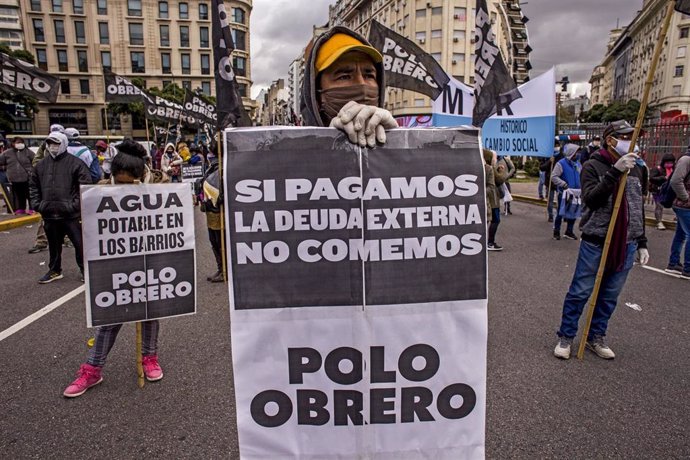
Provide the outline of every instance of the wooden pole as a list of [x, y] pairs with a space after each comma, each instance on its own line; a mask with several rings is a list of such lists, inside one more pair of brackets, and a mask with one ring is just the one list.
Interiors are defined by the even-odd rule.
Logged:
[[[221, 246], [222, 266], [223, 280], [227, 282], [228, 281], [227, 270], [227, 262], [225, 240], [225, 230], [224, 207], [222, 203], [220, 207], [221, 233]], [[224, 187], [223, 172], [223, 164], [224, 158], [221, 157], [222, 147], [221, 143], [222, 135], [221, 131], [217, 131], [217, 149], [216, 154], [218, 159], [219, 173], [219, 184], [221, 188]], [[224, 192], [222, 196], [226, 196]]]
[[142, 327], [141, 322], [136, 322], [136, 352], [137, 374], [138, 378], [137, 381], [140, 388], [144, 388], [145, 381], [142, 360]]
[[[588, 336], [602, 281], [607, 260], [610, 245], [618, 214], [621, 206], [627, 182], [627, 171], [620, 180], [617, 196], [615, 198], [614, 206], [605, 241], [593, 291], [589, 301], [584, 328], [579, 345], [577, 356], [578, 360], [583, 360], [587, 336]], [[666, 16], [656, 44], [650, 68], [648, 72], [642, 99], [629, 149], [629, 153], [633, 152], [641, 131], [654, 77], [666, 36], [668, 32], [674, 10], [674, 0], [668, 0]]]
[[148, 118], [145, 117], [146, 136], [147, 144], [147, 149], [150, 153], [150, 144], [149, 129]]
[[[164, 150], [168, 143], [168, 139], [170, 126], [170, 122], [168, 122], [167, 127], [165, 138], [165, 141]], [[175, 148], [176, 150], [176, 147]]]
[[105, 130], [106, 140], [109, 146], [110, 142], [109, 137], [108, 116], [108, 103], [104, 101], [104, 116]]
[[0, 189], [2, 192], [3, 198], [7, 206], [8, 210], [10, 214], [14, 215], [14, 209], [12, 205], [11, 201], [6, 193], [5, 187], [5, 183], [0, 185]]

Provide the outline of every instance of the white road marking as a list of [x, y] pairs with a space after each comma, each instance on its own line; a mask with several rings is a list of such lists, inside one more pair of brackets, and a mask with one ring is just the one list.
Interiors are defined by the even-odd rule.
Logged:
[[645, 269], [663, 274], [669, 276], [676, 278], [680, 278], [680, 275], [672, 273], [669, 273], [664, 270], [653, 267], [646, 265], [642, 265], [641, 267]]
[[43, 316], [49, 313], [83, 292], [85, 292], [85, 285], [82, 285], [49, 304], [38, 311], [34, 313], [10, 327], [1, 332], [0, 333], [0, 341], [1, 341], [17, 332]]

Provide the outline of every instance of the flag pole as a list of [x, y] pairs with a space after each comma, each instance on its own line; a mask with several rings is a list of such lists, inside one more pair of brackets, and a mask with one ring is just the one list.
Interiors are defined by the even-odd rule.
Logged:
[[[220, 210], [221, 232], [221, 247], [222, 267], [223, 281], [228, 282], [227, 271], [225, 236], [225, 230], [224, 207], [221, 203]], [[216, 155], [218, 159], [219, 173], [219, 182], [221, 189], [221, 191], [224, 186], [222, 165], [224, 160], [221, 156], [222, 149], [221, 145], [222, 133], [219, 129], [217, 132], [217, 146]], [[222, 196], [226, 196], [224, 192]]]
[[[611, 219], [609, 225], [595, 282], [594, 289], [589, 301], [584, 328], [579, 345], [577, 356], [579, 360], [583, 361], [586, 341], [590, 328], [602, 281], [614, 228], [622, 202], [627, 182], [627, 172], [621, 177]], [[642, 100], [638, 114], [629, 150], [632, 153], [640, 134], [656, 70], [665, 39], [669, 29], [674, 10], [675, 0], [668, 0], [667, 12], [656, 44], [651, 64], [647, 76]]]
[[109, 137], [108, 116], [108, 105], [107, 101], [104, 101], [104, 115], [105, 131], [106, 139], [108, 146], [110, 143]]

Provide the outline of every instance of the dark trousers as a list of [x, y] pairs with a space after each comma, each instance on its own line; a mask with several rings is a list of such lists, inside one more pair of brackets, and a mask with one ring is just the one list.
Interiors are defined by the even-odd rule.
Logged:
[[29, 190], [29, 186], [28, 182], [12, 182], [12, 188], [14, 200], [14, 211], [28, 209]]
[[208, 230], [209, 238], [216, 261], [218, 271], [222, 273], [222, 261], [221, 238], [221, 230], [214, 230], [209, 228]]
[[488, 243], [492, 244], [495, 243], [495, 236], [501, 220], [500, 215], [500, 208], [491, 208], [491, 222], [489, 226], [488, 233]]
[[79, 219], [60, 219], [58, 220], [45, 220], [44, 223], [45, 232], [48, 240], [50, 258], [49, 267], [51, 271], [58, 272], [62, 272], [61, 261], [61, 255], [64, 238], [66, 235], [74, 246], [76, 262], [83, 273], [83, 251], [81, 225]]

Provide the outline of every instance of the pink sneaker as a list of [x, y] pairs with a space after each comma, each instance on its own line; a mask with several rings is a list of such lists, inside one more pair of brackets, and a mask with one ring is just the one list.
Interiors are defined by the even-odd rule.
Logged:
[[18, 209], [16, 210], [15, 211], [15, 215], [24, 215], [25, 213], [26, 212], [22, 209]]
[[150, 355], [148, 356], [142, 356], [142, 363], [146, 379], [151, 382], [161, 380], [163, 377], [163, 373], [162, 369], [159, 365], [157, 355]]
[[35, 211], [33, 210], [28, 209], [30, 210], [26, 210], [26, 214], [30, 215], [34, 215], [35, 213]]
[[72, 382], [63, 392], [63, 396], [70, 398], [78, 397], [84, 393], [90, 388], [102, 382], [103, 380], [101, 373], [101, 368], [86, 363], [81, 365], [77, 374], [77, 379]]

